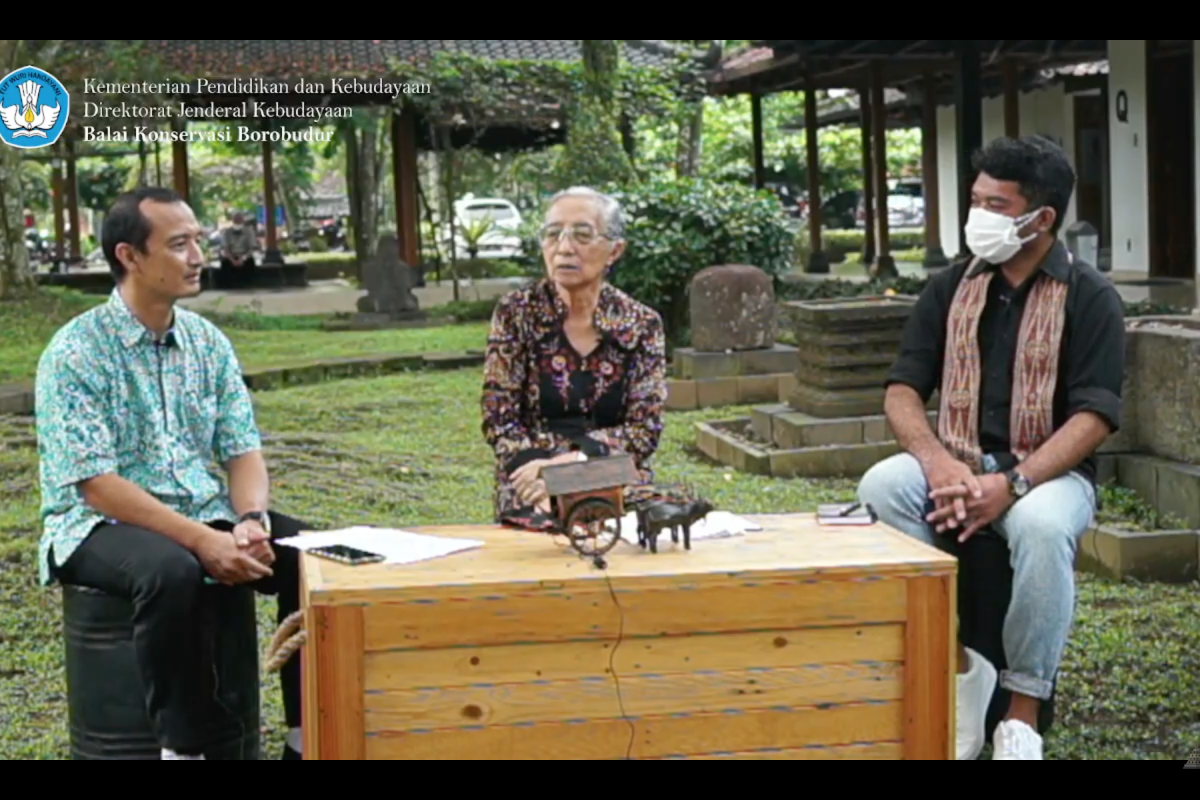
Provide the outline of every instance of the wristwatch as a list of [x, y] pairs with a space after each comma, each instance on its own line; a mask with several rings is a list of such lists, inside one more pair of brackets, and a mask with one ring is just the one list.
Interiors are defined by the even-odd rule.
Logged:
[[240, 524], [245, 521], [250, 520], [254, 520], [260, 522], [264, 530], [267, 534], [271, 534], [271, 525], [269, 515], [266, 511], [248, 511], [238, 517], [236, 524]]
[[1015, 499], [1019, 499], [1025, 496], [1031, 490], [1032, 485], [1028, 478], [1015, 470], [1006, 471], [1005, 475], [1009, 482], [1010, 493]]

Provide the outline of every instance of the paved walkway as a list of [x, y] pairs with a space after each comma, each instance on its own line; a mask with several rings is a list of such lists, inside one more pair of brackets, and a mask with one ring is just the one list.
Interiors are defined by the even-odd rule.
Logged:
[[[265, 315], [313, 315], [357, 312], [357, 299], [366, 294], [366, 290], [353, 288], [348, 282], [340, 280], [312, 281], [307, 288], [288, 287], [277, 289], [207, 290], [200, 295], [180, 302], [182, 306], [195, 310], [212, 310], [224, 312], [240, 309], [252, 310]], [[502, 278], [460, 282], [460, 300], [469, 301], [499, 297], [523, 283], [523, 279]], [[413, 289], [420, 306], [426, 308], [454, 301], [452, 281], [439, 282], [427, 280], [427, 286]]]

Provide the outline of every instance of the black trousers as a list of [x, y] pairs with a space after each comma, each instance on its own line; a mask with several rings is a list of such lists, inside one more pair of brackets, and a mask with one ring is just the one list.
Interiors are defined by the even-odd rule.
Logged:
[[216, 276], [217, 289], [247, 288], [252, 285], [256, 263], [254, 257], [247, 257], [240, 266], [234, 266], [231, 260], [223, 257], [220, 261], [220, 267]]
[[[190, 723], [197, 718], [195, 702], [199, 699], [196, 687], [201, 686], [199, 642], [195, 634], [195, 608], [205, 577], [210, 577], [196, 555], [165, 536], [133, 525], [104, 523], [99, 525], [56, 572], [59, 582], [90, 587], [118, 596], [130, 598], [134, 607], [134, 645], [146, 692], [146, 708], [161, 745], [183, 754], [199, 753], [203, 747]], [[278, 622], [299, 609], [299, 550], [286, 546], [274, 546], [273, 575], [248, 584], [258, 592], [278, 596]], [[289, 728], [301, 726], [300, 660], [298, 652], [281, 668], [280, 675], [286, 721]], [[294, 537], [307, 527], [301, 521], [270, 511], [272, 539]], [[211, 528], [232, 532], [234, 526], [224, 521], [208, 522]]]

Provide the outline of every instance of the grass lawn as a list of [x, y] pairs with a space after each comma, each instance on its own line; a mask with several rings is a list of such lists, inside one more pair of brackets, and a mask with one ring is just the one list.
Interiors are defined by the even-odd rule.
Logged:
[[[486, 339], [488, 322], [474, 322], [451, 326], [380, 331], [355, 331], [332, 333], [298, 327], [283, 330], [234, 328], [226, 329], [246, 370], [282, 366], [298, 361], [374, 354], [417, 353], [482, 349]], [[0, 384], [32, 380], [36, 374], [38, 359], [53, 333], [69, 318], [107, 300], [107, 296], [89, 296], [76, 292], [45, 290], [33, 301], [20, 304], [0, 303], [0, 329], [4, 334], [0, 341]], [[279, 318], [264, 317], [257, 321], [264, 328], [271, 328]], [[238, 315], [249, 326], [255, 323], [254, 315]], [[283, 321], [296, 321], [294, 316]]]
[[[254, 397], [274, 476], [274, 507], [318, 526], [377, 524], [394, 526], [491, 520], [491, 459], [479, 430], [479, 369], [344, 381], [259, 393]], [[1045, 747], [1049, 759], [1185, 759], [1200, 743], [1200, 595], [1196, 586], [1118, 584], [1080, 575], [1076, 627], [1065, 654], [1059, 686], [1059, 717]], [[37, 587], [35, 557], [38, 532], [37, 456], [29, 420], [0, 417], [0, 759], [63, 759], [68, 753], [59, 592]], [[742, 513], [793, 511], [853, 496], [852, 481], [783, 480], [740, 474], [704, 461], [694, 450], [693, 421], [729, 417], [745, 408], [671, 414], [656, 465], [661, 479], [689, 481], [723, 508]], [[237, 339], [244, 355], [256, 346], [272, 358], [311, 357], [313, 344], [293, 337], [309, 336], [343, 349], [351, 334], [287, 333], [270, 340]], [[265, 757], [277, 758], [284, 730], [277, 679], [273, 674], [263, 679]], [[482, 333], [468, 343], [469, 325], [439, 331], [465, 340], [451, 345], [436, 330], [400, 332], [431, 345], [399, 348], [410, 351], [480, 347]], [[12, 352], [41, 350], [33, 336], [23, 330], [0, 347], [0, 363]], [[274, 630], [274, 599], [260, 599], [260, 637], [264, 648]], [[390, 338], [367, 334], [363, 348]]]

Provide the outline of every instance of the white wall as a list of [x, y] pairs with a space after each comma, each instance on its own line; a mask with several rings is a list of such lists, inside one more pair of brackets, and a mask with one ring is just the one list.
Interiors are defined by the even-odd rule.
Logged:
[[[1146, 40], [1108, 40], [1109, 82], [1110, 169], [1112, 233], [1112, 269], [1149, 274], [1148, 167], [1146, 149]], [[1118, 121], [1118, 95], [1123, 90], [1128, 98], [1127, 122]]]
[[941, 106], [937, 112], [939, 219], [941, 245], [946, 256], [952, 260], [959, 251], [961, 242], [961, 229], [959, 223], [959, 215], [957, 147], [957, 126], [954, 106]]

